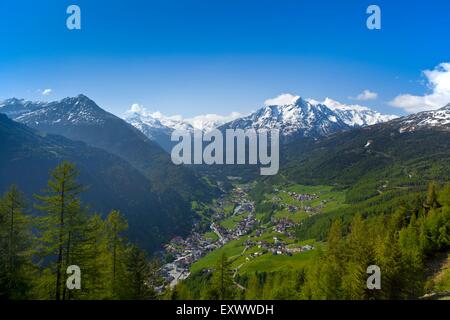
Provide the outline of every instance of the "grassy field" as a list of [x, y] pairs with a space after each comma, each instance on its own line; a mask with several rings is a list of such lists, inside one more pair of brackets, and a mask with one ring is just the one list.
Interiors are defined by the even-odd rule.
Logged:
[[235, 215], [237, 216], [232, 216], [226, 219], [221, 221], [220, 224], [223, 228], [230, 230], [235, 228], [237, 223], [243, 220], [245, 216], [243, 215]]
[[264, 271], [268, 272], [281, 271], [288, 271], [297, 270], [307, 265], [311, 260], [317, 253], [315, 249], [290, 256], [284, 255], [273, 255], [270, 253], [265, 254], [250, 261], [242, 266], [239, 271], [240, 274], [250, 273], [254, 273], [256, 271]]
[[232, 214], [234, 210], [235, 206], [233, 203], [229, 203], [225, 205], [223, 209], [224, 210], [224, 214], [227, 216]]
[[274, 255], [271, 253], [264, 254], [258, 257], [252, 258], [249, 262], [246, 258], [252, 253], [262, 251], [256, 247], [253, 247], [247, 250], [242, 254], [244, 250], [243, 239], [232, 241], [221, 248], [210, 253], [192, 265], [190, 270], [193, 274], [204, 269], [213, 269], [222, 251], [225, 251], [230, 260], [232, 260], [232, 268], [239, 268], [239, 274], [250, 273], [256, 271], [266, 271], [270, 272], [275, 271], [281, 271], [296, 270], [306, 266], [313, 257], [317, 254], [317, 250], [313, 250], [295, 254], [291, 256], [283, 255]]
[[193, 274], [204, 269], [213, 269], [221, 253], [223, 250], [232, 262], [231, 267], [239, 269], [238, 273], [242, 275], [249, 272], [260, 271], [264, 271], [293, 270], [303, 268], [317, 253], [317, 249], [313, 250], [292, 255], [293, 256], [283, 255], [274, 255], [270, 252], [257, 257], [250, 256], [254, 253], [263, 251], [256, 246], [245, 248], [244, 242], [249, 239], [255, 242], [262, 241], [269, 243], [273, 243], [275, 237], [282, 241], [290, 248], [306, 245], [314, 245], [316, 248], [322, 246], [312, 239], [299, 242], [294, 239], [290, 239], [282, 234], [268, 231], [257, 237], [253, 237], [245, 236], [237, 240], [231, 241], [222, 247], [206, 255], [191, 266], [190, 270]]
[[212, 231], [208, 232], [207, 232], [202, 235], [207, 239], [211, 239], [209, 240], [215, 241], [219, 239], [218, 236], [215, 232]]
[[203, 269], [209, 269], [214, 267], [222, 251], [225, 251], [229, 259], [237, 259], [242, 252], [244, 248], [243, 242], [246, 240], [246, 237], [240, 239], [231, 241], [225, 245], [221, 248], [213, 251], [208, 254], [196, 262], [191, 266], [190, 271], [193, 273], [200, 271]]
[[280, 210], [282, 211], [277, 211], [274, 215], [274, 217], [278, 219], [285, 218], [290, 220], [294, 222], [295, 223], [299, 223], [306, 218], [310, 216], [305, 212], [301, 211], [293, 212], [294, 213], [287, 211], [289, 210]]

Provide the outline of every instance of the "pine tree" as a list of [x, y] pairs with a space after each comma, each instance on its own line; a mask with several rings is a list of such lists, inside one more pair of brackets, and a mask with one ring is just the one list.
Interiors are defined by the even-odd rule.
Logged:
[[438, 198], [438, 202], [443, 206], [445, 206], [450, 207], [450, 184], [448, 184], [444, 186], [444, 187], [440, 192]]
[[251, 275], [249, 280], [248, 283], [247, 288], [245, 292], [245, 299], [250, 300], [257, 300], [261, 298], [261, 286], [258, 274], [256, 273], [252, 275]]
[[332, 256], [337, 260], [341, 260], [344, 252], [343, 252], [342, 248], [343, 244], [342, 239], [342, 223], [339, 219], [334, 221], [333, 222], [328, 235], [327, 242], [328, 251], [328, 255]]
[[340, 220], [334, 220], [329, 231], [327, 243], [327, 248], [325, 252], [319, 251], [317, 263], [311, 267], [306, 277], [305, 283], [302, 289], [301, 297], [308, 299], [320, 300], [337, 299], [342, 298], [342, 276], [345, 268], [344, 263], [345, 255], [343, 238], [342, 237], [342, 224]]
[[83, 189], [76, 181], [78, 174], [74, 164], [65, 161], [58, 165], [51, 174], [51, 178], [48, 182], [47, 188], [42, 195], [35, 195], [36, 199], [41, 203], [35, 207], [43, 213], [40, 227], [41, 257], [56, 261], [49, 264], [50, 270], [55, 274], [53, 295], [56, 300], [68, 299], [65, 283], [63, 278], [66, 268], [72, 261], [73, 252], [79, 238], [81, 229], [85, 221], [83, 216], [84, 212], [81, 208], [79, 196]]
[[122, 216], [119, 211], [113, 210], [108, 216], [105, 221], [106, 227], [107, 244], [109, 253], [110, 279], [110, 286], [111, 298], [120, 298], [123, 293], [123, 284], [127, 275], [126, 274], [126, 269], [127, 249], [125, 240], [122, 236], [123, 232], [127, 230], [128, 226], [126, 221]]
[[32, 276], [33, 266], [31, 262], [31, 236], [30, 227], [31, 219], [28, 215], [24, 214], [25, 206], [25, 202], [23, 194], [13, 184], [0, 200], [0, 297], [4, 296], [9, 299], [22, 299], [28, 296], [30, 277]]
[[416, 298], [422, 294], [421, 290], [423, 286], [423, 253], [420, 245], [418, 224], [414, 215], [411, 219], [409, 226], [401, 230], [399, 234], [399, 245], [401, 253], [402, 270], [403, 278], [403, 290], [405, 293], [407, 298]]
[[108, 289], [108, 284], [110, 280], [110, 263], [108, 243], [106, 235], [106, 222], [97, 214], [93, 214], [88, 220], [84, 232], [84, 240], [79, 247], [80, 254], [78, 260], [83, 271], [83, 279], [82, 290], [75, 291], [72, 298], [79, 299], [106, 299], [110, 298], [110, 293]]
[[156, 299], [156, 294], [152, 285], [157, 280], [152, 278], [156, 276], [155, 268], [157, 268], [157, 264], [149, 264], [147, 257], [144, 251], [143, 251], [136, 246], [131, 246], [128, 254], [127, 265], [127, 299], [140, 300]]
[[438, 193], [437, 191], [438, 187], [436, 183], [434, 182], [429, 184], [427, 194], [426, 200], [424, 204], [424, 206], [427, 211], [433, 208], [437, 208], [441, 206], [440, 205], [438, 201]]
[[381, 237], [376, 245], [375, 252], [375, 263], [382, 271], [382, 288], [379, 293], [377, 291], [377, 297], [385, 299], [397, 299], [401, 298], [400, 290], [402, 285], [401, 260], [401, 254], [398, 243], [398, 234], [391, 231], [389, 227], [383, 236]]
[[233, 298], [234, 289], [233, 291], [234, 284], [232, 276], [231, 264], [227, 256], [224, 251], [221, 251], [212, 277], [210, 293], [210, 299], [222, 300], [231, 299]]
[[370, 246], [370, 240], [361, 216], [357, 215], [353, 220], [351, 224], [351, 231], [347, 239], [345, 251], [346, 253], [346, 257], [345, 272], [342, 279], [343, 298], [354, 300], [366, 298], [366, 280], [367, 276], [366, 271], [367, 266], [369, 266], [372, 259], [372, 249]]
[[[192, 293], [186, 285], [185, 283], [181, 282], [180, 281], [173, 289], [169, 289], [166, 294], [166, 298], [170, 299], [171, 300], [190, 300], [194, 299]], [[207, 300], [210, 297], [206, 297]]]

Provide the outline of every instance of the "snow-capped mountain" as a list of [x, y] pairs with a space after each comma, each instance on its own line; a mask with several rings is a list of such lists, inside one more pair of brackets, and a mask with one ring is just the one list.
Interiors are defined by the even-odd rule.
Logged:
[[399, 132], [409, 132], [422, 129], [433, 128], [449, 131], [450, 129], [450, 103], [447, 105], [437, 110], [425, 111], [399, 118], [391, 122], [392, 124], [400, 127]]
[[324, 104], [314, 104], [299, 97], [296, 100], [289, 104], [266, 106], [247, 116], [235, 120], [225, 125], [224, 128], [241, 129], [279, 129], [282, 136], [286, 138], [291, 138], [300, 136], [307, 137], [316, 137], [325, 135], [350, 128], [339, 116]]
[[[225, 128], [258, 129], [262, 128], [269, 129], [279, 129], [281, 135], [285, 140], [289, 141], [297, 137], [311, 137], [316, 138], [336, 132], [383, 122], [396, 118], [396, 116], [387, 115], [383, 115], [366, 107], [355, 105], [345, 105], [328, 98], [323, 102], [319, 102], [311, 99], [305, 100], [299, 97], [289, 95], [289, 99], [285, 99], [287, 95], [283, 95], [284, 99], [278, 104], [268, 105], [260, 109], [248, 116], [236, 120], [229, 123], [224, 126]], [[277, 102], [270, 99], [269, 102]]]
[[[355, 105], [345, 105], [328, 98], [321, 102], [310, 99], [306, 100], [296, 96], [288, 95], [283, 95], [283, 99], [274, 99], [268, 100], [269, 104], [253, 113], [247, 116], [239, 117], [237, 113], [233, 113], [228, 116], [207, 115], [184, 119], [180, 116], [165, 116], [159, 112], [150, 113], [138, 105], [133, 105], [132, 109], [127, 112], [125, 120], [138, 129], [151, 139], [157, 142], [167, 150], [174, 144], [170, 142], [170, 135], [175, 130], [182, 130], [190, 132], [197, 130], [209, 131], [214, 128], [227, 129], [225, 128], [242, 129], [279, 129], [284, 140], [290, 140], [297, 137], [318, 137], [344, 130], [376, 124], [394, 119], [396, 116], [382, 114], [366, 107]], [[232, 121], [226, 121], [229, 117]]]
[[200, 115], [190, 118], [184, 120], [191, 124], [195, 128], [204, 132], [208, 132], [221, 126], [228, 122], [236, 119], [242, 117], [242, 114], [237, 112], [233, 112], [228, 115], [222, 116], [223, 115], [212, 114]]
[[[174, 166], [168, 154], [155, 142], [150, 140], [140, 131], [124, 120], [106, 111], [97, 105], [94, 101], [83, 95], [78, 96], [47, 103], [22, 103], [33, 107], [33, 111], [14, 117], [13, 106], [1, 103], [0, 113], [4, 113], [9, 110], [9, 117], [43, 133], [59, 135], [71, 140], [81, 142], [122, 158], [147, 178], [149, 183], [147, 187], [156, 192], [166, 192], [176, 203], [178, 198], [184, 203], [179, 208], [189, 207], [188, 196], [194, 192], [205, 195], [216, 191], [198, 179], [192, 171], [179, 166]], [[19, 103], [15, 107], [19, 110], [23, 110], [23, 106]], [[111, 171], [110, 174], [121, 174], [120, 171]], [[97, 170], [103, 170], [100, 163]]]
[[195, 130], [199, 130], [207, 132], [241, 116], [241, 114], [234, 112], [229, 115], [225, 116], [214, 114], [199, 115], [191, 118], [183, 118], [179, 115], [171, 116], [167, 116], [159, 112], [151, 113], [140, 107], [134, 105], [131, 109], [127, 111], [124, 119], [139, 129], [154, 131], [151, 129], [159, 129], [172, 131], [177, 130], [191, 132]]
[[[306, 100], [296, 96], [285, 95], [283, 100], [267, 100], [271, 103], [247, 116], [240, 116], [237, 112], [226, 116], [212, 114], [186, 118], [179, 116], [166, 116], [159, 112], [150, 113], [139, 105], [134, 105], [125, 115], [124, 120], [140, 131], [148, 138], [156, 142], [169, 152], [174, 143], [169, 139], [174, 130], [181, 130], [189, 132], [196, 130], [210, 131], [214, 128], [267, 129], [279, 129], [284, 141], [289, 141], [297, 137], [311, 137], [316, 138], [336, 132], [393, 120], [396, 116], [385, 115], [365, 107], [357, 105], [345, 105], [328, 98], [321, 102], [310, 99]], [[16, 99], [10, 99], [0, 103], [0, 113], [4, 113], [15, 120], [46, 131], [60, 133], [55, 129], [76, 125], [101, 125], [116, 117], [97, 106], [94, 102], [84, 95], [47, 103], [43, 102], [32, 102]]]
[[23, 99], [11, 98], [0, 102], [0, 113], [3, 113], [14, 119], [24, 114], [29, 113], [38, 109], [46, 105], [46, 102], [35, 102], [27, 101]]
[[103, 110], [87, 97], [83, 95], [77, 95], [79, 96], [66, 98], [59, 101], [49, 102], [38, 102], [26, 101], [22, 99], [10, 99], [3, 101], [0, 105], [0, 113], [3, 113], [14, 120], [33, 126], [46, 126], [58, 124], [60, 126], [68, 124], [102, 124], [109, 118], [114, 118], [115, 116]]
[[358, 105], [349, 105], [343, 104], [330, 98], [326, 98], [322, 103], [332, 110], [348, 125], [352, 127], [360, 127], [372, 125], [383, 122], [389, 121], [398, 117], [394, 115], [385, 115], [378, 112], [370, 109], [366, 107]]
[[[22, 100], [12, 99], [6, 101], [0, 104], [0, 113], [5, 113], [7, 116], [16, 121], [43, 132], [61, 135], [72, 140], [85, 142], [89, 145], [103, 149], [111, 153], [121, 156], [126, 159], [132, 156], [131, 149], [136, 149], [140, 145], [151, 150], [155, 154], [163, 152], [158, 145], [152, 142], [141, 132], [122, 119], [106, 111], [97, 105], [95, 102], [84, 95], [81, 94], [77, 96], [65, 98], [59, 101], [47, 102], [31, 102]], [[8, 101], [13, 103], [8, 105]], [[143, 152], [138, 150], [136, 153]]]
[[151, 113], [138, 105], [133, 105], [131, 109], [126, 112], [124, 119], [147, 136], [150, 139], [156, 142], [166, 150], [170, 151], [172, 147], [175, 143], [170, 140], [172, 132], [176, 130], [191, 133], [195, 130], [200, 130], [204, 132], [208, 132], [226, 123], [230, 120], [238, 117], [241, 114], [233, 113], [227, 116], [222, 116], [214, 114], [199, 115], [199, 116], [183, 119], [180, 115], [170, 116], [166, 116], [159, 112]]
[[178, 130], [190, 132], [193, 132], [195, 128], [193, 126], [177, 116], [169, 117], [170, 116], [165, 116], [158, 112], [154, 113], [150, 113], [145, 110], [140, 110], [136, 111], [128, 110], [124, 118], [127, 122], [131, 124], [140, 130], [150, 138], [154, 138], [152, 134], [158, 131], [165, 132], [170, 135], [174, 130]]
[[170, 127], [164, 124], [158, 119], [149, 115], [136, 112], [128, 112], [124, 120], [143, 133], [147, 137], [158, 144], [167, 151], [169, 151], [173, 145], [171, 141], [171, 134], [175, 129], [175, 125], [188, 131], [193, 130], [193, 128], [185, 126], [182, 124], [174, 124], [174, 127]]
[[171, 128], [162, 124], [160, 120], [149, 116], [143, 116], [137, 113], [129, 114], [125, 119], [126, 121], [145, 134], [149, 138], [154, 140], [158, 135], [163, 134], [170, 136], [171, 133], [174, 129]]

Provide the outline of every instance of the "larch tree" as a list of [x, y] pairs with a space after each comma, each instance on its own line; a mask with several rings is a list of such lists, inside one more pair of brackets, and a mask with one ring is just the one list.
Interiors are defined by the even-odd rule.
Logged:
[[127, 265], [127, 279], [128, 277], [127, 286], [128, 292], [126, 298], [136, 300], [147, 300], [156, 298], [156, 294], [153, 287], [155, 272], [151, 269], [157, 265], [149, 264], [146, 253], [136, 246], [131, 246], [128, 254]]
[[217, 298], [215, 299], [222, 300], [231, 299], [233, 296], [234, 289], [233, 291], [234, 283], [232, 277], [231, 263], [223, 250], [220, 254], [216, 264], [216, 266], [212, 276], [211, 292], [212, 298]]
[[40, 228], [41, 253], [44, 259], [49, 259], [55, 261], [49, 264], [55, 276], [53, 293], [56, 300], [66, 299], [67, 295], [65, 283], [63, 280], [67, 266], [71, 264], [77, 242], [79, 238], [85, 220], [83, 216], [84, 212], [81, 208], [79, 196], [83, 188], [76, 180], [78, 173], [74, 164], [64, 161], [54, 169], [48, 182], [46, 191], [45, 189], [42, 195], [35, 195], [36, 199], [40, 202], [36, 207], [42, 214]]
[[28, 294], [29, 282], [33, 268], [31, 261], [31, 252], [32, 240], [30, 229], [31, 218], [24, 213], [25, 207], [24, 195], [13, 184], [0, 200], [0, 297], [4, 296], [8, 298], [15, 299], [25, 298]]
[[109, 254], [110, 284], [111, 298], [119, 298], [123, 293], [123, 288], [122, 284], [126, 281], [126, 270], [127, 248], [123, 234], [128, 229], [128, 224], [119, 211], [113, 210], [107, 217], [105, 223], [107, 242], [107, 246]]

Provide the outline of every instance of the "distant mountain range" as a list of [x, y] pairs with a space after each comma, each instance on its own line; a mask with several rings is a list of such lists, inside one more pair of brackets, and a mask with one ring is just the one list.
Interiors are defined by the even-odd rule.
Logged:
[[[145, 115], [138, 113], [129, 113], [125, 121], [104, 110], [86, 96], [80, 95], [53, 102], [33, 102], [16, 99], [8, 99], [0, 103], [0, 117], [0, 191], [4, 191], [11, 183], [16, 183], [29, 195], [39, 192], [45, 185], [50, 170], [63, 159], [75, 162], [80, 169], [82, 182], [90, 187], [84, 199], [96, 210], [104, 212], [117, 207], [125, 214], [130, 222], [130, 237], [143, 247], [153, 250], [170, 237], [188, 231], [195, 218], [191, 208], [191, 201], [207, 201], [218, 194], [218, 190], [204, 175], [218, 180], [231, 175], [246, 175], [246, 168], [231, 166], [191, 169], [173, 165], [168, 154], [158, 144], [168, 150], [171, 146], [170, 135], [173, 130], [180, 129], [191, 131], [196, 127], [206, 131], [216, 127], [222, 130], [228, 128], [280, 129], [285, 144], [281, 151], [282, 163], [280, 175], [302, 183], [338, 184], [352, 187], [349, 193], [355, 197], [380, 192], [380, 176], [391, 185], [401, 189], [402, 183], [419, 184], [428, 179], [450, 176], [448, 169], [449, 158], [450, 104], [438, 110], [423, 112], [402, 117], [384, 115], [364, 107], [343, 105], [330, 99], [320, 102], [298, 98], [290, 104], [266, 106], [251, 114], [226, 123], [213, 119], [205, 124], [191, 123], [171, 117]], [[359, 181], [363, 181], [364, 188], [361, 192]]]
[[[298, 137], [310, 137], [317, 138], [329, 134], [358, 127], [361, 127], [391, 120], [398, 116], [384, 115], [368, 108], [356, 105], [345, 105], [328, 98], [322, 103], [312, 100], [305, 100], [299, 97], [291, 103], [282, 105], [270, 105], [261, 108], [247, 116], [241, 117], [227, 123], [214, 121], [203, 123], [195, 127], [208, 131], [214, 128], [230, 129], [279, 129], [284, 141], [290, 141]], [[164, 149], [169, 150], [173, 144], [170, 140], [170, 134], [175, 130], [193, 131], [195, 126], [183, 120], [178, 120], [172, 117], [162, 117], [156, 118], [149, 114], [136, 113], [130, 112], [125, 119], [149, 138], [161, 145]]]
[[194, 194], [201, 197], [212, 192], [201, 183], [195, 184], [198, 179], [190, 170], [173, 165], [168, 154], [159, 145], [148, 138], [140, 131], [125, 121], [99, 107], [95, 102], [84, 95], [80, 95], [53, 102], [46, 103], [12, 99], [6, 100], [0, 103], [0, 112], [17, 121], [40, 131], [61, 135], [75, 141], [82, 141], [89, 145], [103, 149], [124, 159], [140, 171], [149, 179], [156, 190], [161, 191], [172, 188], [186, 199], [192, 196], [192, 191], [186, 192], [194, 186]]
[[345, 123], [351, 127], [362, 127], [376, 124], [389, 121], [394, 119], [399, 117], [395, 115], [385, 115], [378, 112], [370, 109], [366, 107], [358, 105], [348, 105], [340, 103], [330, 98], [327, 98], [321, 103], [326, 106], [335, 112], [342, 120]]
[[176, 130], [184, 131], [192, 133], [195, 130], [200, 130], [206, 132], [219, 127], [227, 123], [229, 118], [236, 118], [239, 113], [233, 113], [228, 116], [222, 116], [211, 114], [188, 119], [184, 119], [179, 116], [166, 116], [158, 112], [154, 113], [150, 113], [142, 110], [131, 110], [126, 113], [125, 120], [146, 135], [150, 139], [156, 142], [169, 153], [175, 143], [170, 140], [172, 132]]
[[286, 142], [302, 137], [318, 138], [329, 134], [383, 122], [393, 119], [395, 116], [382, 115], [379, 113], [364, 107], [356, 106], [346, 106], [330, 99], [326, 99], [323, 104], [312, 100], [307, 101], [299, 97], [290, 104], [278, 105], [268, 105], [245, 117], [233, 121], [224, 125], [223, 128], [242, 129], [248, 129], [252, 128], [257, 129], [279, 129], [282, 136]]

